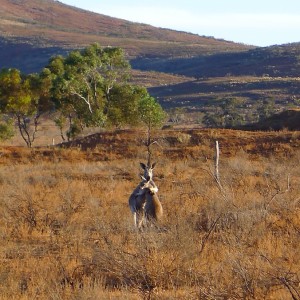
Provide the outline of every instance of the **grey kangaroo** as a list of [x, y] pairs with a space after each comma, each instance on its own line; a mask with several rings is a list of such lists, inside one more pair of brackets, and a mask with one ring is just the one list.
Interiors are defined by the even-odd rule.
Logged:
[[130, 196], [129, 199], [129, 206], [134, 218], [134, 225], [138, 228], [140, 228], [143, 224], [145, 222], [144, 217], [144, 211], [146, 204], [146, 198], [148, 191], [146, 188], [142, 188], [147, 182], [151, 182], [152, 186], [152, 189], [156, 189], [156, 193], [158, 190], [153, 180], [153, 170], [156, 164], [154, 163], [150, 165], [145, 165], [144, 163], [140, 163], [140, 165], [144, 172], [142, 177], [141, 175], [142, 180], [134, 190]]

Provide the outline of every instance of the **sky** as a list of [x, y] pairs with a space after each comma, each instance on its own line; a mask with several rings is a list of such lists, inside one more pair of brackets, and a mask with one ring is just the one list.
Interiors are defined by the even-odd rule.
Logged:
[[300, 0], [168, 0], [60, 0], [60, 2], [106, 15], [131, 21], [148, 24], [159, 27], [179, 30], [206, 36], [210, 36], [235, 42], [258, 46], [266, 46], [283, 44], [294, 42], [300, 42]]

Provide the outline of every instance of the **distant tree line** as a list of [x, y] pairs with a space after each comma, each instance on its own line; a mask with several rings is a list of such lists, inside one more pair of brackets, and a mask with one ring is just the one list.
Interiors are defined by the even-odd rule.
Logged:
[[70, 52], [67, 57], [59, 56], [52, 57], [46, 67], [38, 74], [23, 75], [18, 69], [2, 69], [0, 73], [0, 111], [1, 115], [0, 126], [0, 139], [7, 139], [13, 136], [13, 128], [15, 124], [28, 147], [32, 147], [36, 137], [41, 115], [46, 112], [55, 112], [54, 123], [60, 129], [62, 140], [72, 140], [87, 127], [99, 127], [103, 128], [114, 127], [121, 127], [126, 125], [135, 126], [143, 124], [149, 128], [162, 125], [165, 116], [164, 112], [158, 102], [148, 94], [146, 88], [134, 85], [129, 83], [130, 64], [125, 60], [123, 49], [108, 47], [104, 48], [97, 44], [93, 44], [86, 48]]
[[266, 98], [262, 100], [257, 100], [251, 104], [247, 104], [243, 99], [237, 98], [232, 97], [232, 98], [223, 99], [218, 106], [214, 105], [211, 110], [211, 112], [207, 112], [204, 117], [202, 121], [204, 125], [208, 127], [227, 128], [235, 128], [246, 124], [259, 122], [264, 120], [274, 114], [276, 110], [275, 102], [273, 98]]

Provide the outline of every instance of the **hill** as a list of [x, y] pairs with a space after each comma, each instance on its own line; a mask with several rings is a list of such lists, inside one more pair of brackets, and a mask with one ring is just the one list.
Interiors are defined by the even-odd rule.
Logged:
[[265, 75], [270, 76], [300, 76], [300, 70], [299, 66], [300, 62], [300, 43], [293, 43], [284, 45], [277, 45], [268, 47], [251, 49], [237, 53], [222, 53], [202, 54], [197, 56], [186, 58], [158, 58], [153, 60], [138, 58], [132, 61], [133, 67], [144, 70], [153, 70], [161, 72], [166, 72], [173, 73], [200, 78], [205, 77], [236, 76], [261, 76]]
[[[0, 56], [6, 52], [6, 60], [0, 59], [0, 65], [5, 67], [13, 60], [14, 56], [9, 56], [7, 52], [15, 45], [19, 51], [19, 61], [27, 57], [28, 46], [34, 48], [37, 52], [40, 60], [47, 61], [50, 53], [63, 49], [69, 49], [80, 48], [92, 43], [97, 42], [104, 46], [118, 46], [124, 48], [129, 58], [138, 57], [184, 57], [222, 52], [243, 51], [252, 47], [235, 43], [178, 31], [154, 27], [149, 25], [131, 22], [80, 9], [52, 0], [0, 0], [0, 43], [1, 48]], [[33, 62], [31, 68], [26, 63], [25, 67], [22, 63], [19, 68], [27, 72], [39, 69], [40, 65]]]

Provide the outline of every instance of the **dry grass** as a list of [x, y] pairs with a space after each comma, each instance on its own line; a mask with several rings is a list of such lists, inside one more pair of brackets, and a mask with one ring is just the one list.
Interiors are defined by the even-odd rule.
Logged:
[[[288, 153], [273, 139], [274, 149], [283, 149], [264, 156], [254, 151], [246, 152], [249, 146], [226, 154], [225, 145], [230, 148], [230, 141], [226, 141], [225, 136], [233, 136], [234, 132], [222, 131], [199, 136], [192, 132], [184, 133], [164, 134], [164, 142], [153, 150], [158, 162], [155, 172], [155, 180], [159, 188], [159, 195], [166, 215], [158, 228], [152, 227], [138, 233], [133, 227], [133, 219], [126, 200], [139, 180], [138, 162], [145, 159], [145, 149], [138, 144], [130, 149], [131, 155], [109, 152], [104, 159], [101, 146], [93, 150], [59, 149], [37, 149], [33, 151], [17, 148], [1, 148], [0, 181], [0, 223], [1, 245], [0, 292], [2, 299], [213, 299], [300, 299], [300, 252], [299, 248], [300, 216], [299, 184], [300, 172], [298, 168], [300, 155], [292, 146]], [[213, 139], [223, 136], [220, 166], [221, 186], [213, 178]], [[119, 134], [112, 143], [117, 147], [116, 141], [125, 142], [124, 136]], [[237, 132], [236, 140], [244, 140], [249, 137]], [[267, 135], [264, 143], [268, 145]]]

